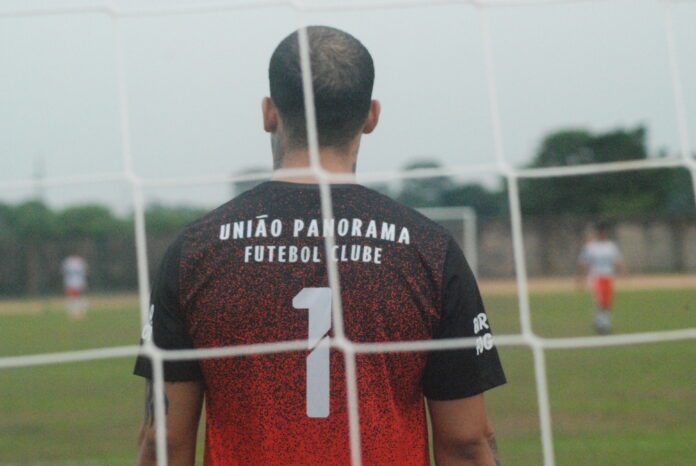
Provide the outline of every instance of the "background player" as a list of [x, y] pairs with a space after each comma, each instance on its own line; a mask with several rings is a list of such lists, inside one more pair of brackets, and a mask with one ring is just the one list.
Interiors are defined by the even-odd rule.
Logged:
[[[506, 382], [477, 285], [459, 246], [442, 227], [379, 193], [353, 183], [331, 185], [334, 219], [322, 219], [317, 180], [310, 176], [290, 178], [277, 173], [273, 180], [251, 189], [187, 228], [167, 251], [153, 289], [151, 315], [143, 337], [166, 349], [197, 348], [307, 339], [308, 351], [195, 361], [167, 361], [164, 366], [170, 464], [194, 464], [197, 426], [204, 394], [206, 402], [206, 465], [310, 464], [315, 465], [342, 465], [350, 462], [344, 355], [328, 346], [332, 332], [332, 294], [327, 275], [327, 259], [338, 262], [345, 333], [354, 342], [410, 341], [437, 338], [473, 337], [476, 347], [428, 353], [361, 354], [356, 358], [362, 455], [364, 465], [429, 465], [424, 395], [428, 398], [434, 436], [434, 452], [439, 465], [494, 465], [493, 436], [486, 414], [483, 392]], [[371, 99], [375, 71], [370, 54], [358, 40], [339, 30], [323, 27], [308, 28], [321, 162], [326, 171], [353, 174], [362, 134], [373, 132], [379, 119], [380, 103]], [[274, 168], [308, 168], [309, 162], [297, 32], [280, 42], [271, 59], [269, 73], [271, 97], [263, 100], [264, 129], [271, 134]], [[145, 421], [142, 428], [140, 464], [155, 464], [155, 436], [152, 405], [152, 383], [147, 381]], [[151, 379], [150, 360], [140, 357], [134, 372]], [[324, 248], [325, 235], [334, 235], [337, 247], [327, 253]]]
[[86, 261], [81, 257], [77, 255], [71, 255], [63, 260], [61, 269], [63, 274], [64, 290], [66, 301], [66, 307], [68, 314], [72, 319], [79, 320], [84, 318], [88, 309], [88, 301], [84, 295], [87, 288], [87, 277], [88, 267]]
[[595, 307], [594, 327], [598, 333], [605, 334], [611, 332], [611, 309], [613, 301], [615, 275], [617, 271], [625, 273], [625, 265], [620, 251], [615, 242], [609, 239], [609, 224], [600, 221], [596, 226], [595, 236], [586, 243], [578, 259], [578, 267], [581, 274], [586, 275], [593, 292], [596, 308]]

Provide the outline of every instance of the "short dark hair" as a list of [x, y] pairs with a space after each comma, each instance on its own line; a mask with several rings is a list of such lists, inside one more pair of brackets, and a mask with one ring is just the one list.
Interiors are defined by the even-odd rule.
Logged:
[[609, 221], [605, 220], [600, 220], [595, 224], [595, 228], [598, 233], [607, 234], [608, 234], [611, 227]]
[[[375, 74], [372, 57], [363, 44], [350, 34], [334, 28], [322, 26], [309, 26], [307, 30], [309, 42], [311, 66], [319, 145], [323, 147], [344, 147], [354, 138], [366, 120], [370, 107]], [[299, 32], [295, 31], [279, 43], [270, 60], [269, 75], [271, 98], [278, 109], [287, 133], [289, 144], [294, 147], [307, 147], [307, 132], [299, 48]]]

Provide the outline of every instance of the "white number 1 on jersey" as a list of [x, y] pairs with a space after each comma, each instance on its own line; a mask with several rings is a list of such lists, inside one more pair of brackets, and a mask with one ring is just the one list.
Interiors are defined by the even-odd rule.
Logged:
[[332, 289], [328, 288], [305, 288], [293, 298], [293, 307], [297, 309], [308, 309], [308, 347], [311, 351], [306, 362], [306, 411], [308, 417], [328, 417], [330, 402], [330, 348], [328, 335], [331, 325]]

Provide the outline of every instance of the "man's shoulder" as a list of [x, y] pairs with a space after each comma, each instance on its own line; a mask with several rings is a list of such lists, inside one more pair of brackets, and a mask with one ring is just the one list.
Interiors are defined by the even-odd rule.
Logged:
[[220, 227], [224, 219], [229, 218], [230, 214], [235, 211], [240, 199], [246, 197], [246, 192], [211, 210], [202, 216], [183, 227], [178, 233], [170, 247], [176, 251], [176, 254], [180, 259], [183, 254], [190, 253], [195, 250], [200, 250], [205, 247], [218, 238]]
[[258, 191], [258, 187], [244, 192], [213, 209], [204, 215], [185, 226], [180, 235], [185, 237], [194, 236], [202, 232], [207, 232], [212, 228], [218, 228], [222, 220], [230, 218], [230, 215], [240, 210]]
[[[438, 243], [447, 244], [451, 238], [451, 234], [442, 226], [414, 208], [406, 205], [384, 194], [363, 185], [353, 185], [354, 189], [342, 192], [353, 193], [345, 197], [337, 192], [332, 194], [334, 215], [358, 215], [361, 211], [365, 217], [404, 226], [427, 243]], [[182, 230], [177, 239], [181, 243], [203, 245], [208, 244], [218, 238], [221, 233], [221, 226], [240, 216], [244, 217], [256, 213], [258, 209], [266, 204], [273, 204], [280, 193], [273, 191], [273, 184], [262, 184], [237, 196], [189, 224]]]

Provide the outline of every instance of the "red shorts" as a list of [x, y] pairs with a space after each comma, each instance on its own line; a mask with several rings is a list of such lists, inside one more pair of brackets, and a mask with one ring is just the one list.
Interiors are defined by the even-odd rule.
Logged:
[[593, 278], [592, 282], [595, 296], [595, 300], [599, 307], [603, 309], [610, 309], [613, 299], [614, 277], [600, 276]]
[[66, 288], [65, 289], [65, 296], [69, 298], [76, 298], [81, 297], [82, 293], [82, 289], [73, 287], [68, 287]]

